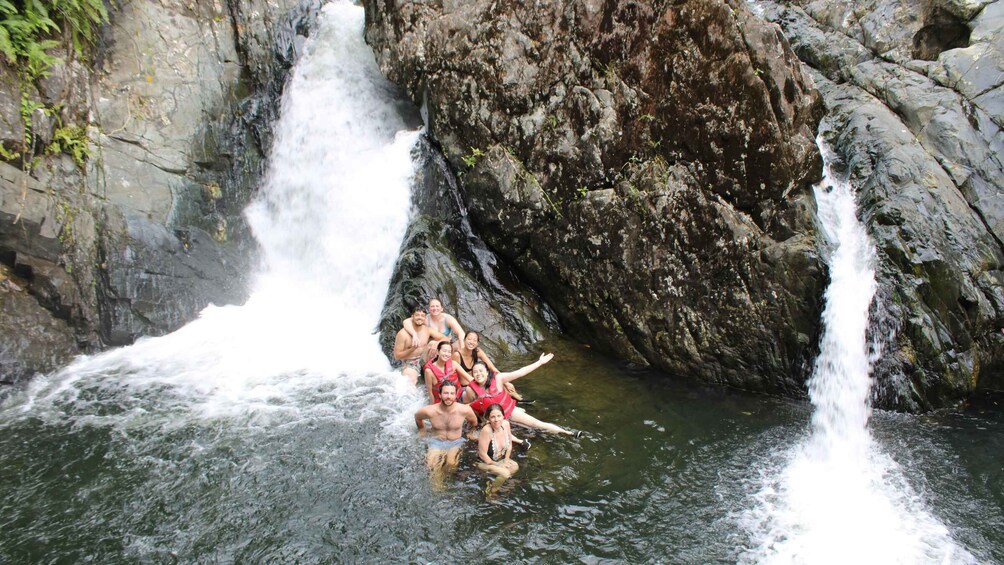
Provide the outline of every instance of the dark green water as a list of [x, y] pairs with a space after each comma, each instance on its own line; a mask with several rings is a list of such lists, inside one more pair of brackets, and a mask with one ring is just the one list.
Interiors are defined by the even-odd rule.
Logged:
[[[389, 375], [338, 376], [292, 375], [267, 383], [271, 393], [260, 395], [261, 382], [242, 388], [216, 382], [195, 391], [182, 381], [136, 370], [94, 371], [74, 379], [57, 377], [9, 400], [0, 417], [0, 561], [5, 563], [260, 562], [442, 562], [475, 561], [728, 563], [757, 560], [746, 521], [766, 478], [779, 472], [787, 451], [807, 434], [810, 407], [806, 403], [677, 385], [646, 373], [628, 372], [574, 344], [554, 344], [556, 361], [518, 382], [522, 393], [536, 402], [525, 408], [536, 417], [588, 432], [579, 440], [526, 433], [533, 447], [517, 457], [522, 469], [497, 499], [485, 500], [483, 476], [473, 468], [471, 450], [445, 492], [433, 491], [422, 466], [424, 449], [413, 432], [412, 415], [420, 396], [399, 393]], [[877, 442], [903, 467], [906, 478], [957, 542], [983, 562], [1004, 562], [1004, 473], [999, 455], [1004, 444], [1004, 422], [997, 411], [974, 411], [925, 417], [878, 413], [871, 423]], [[536, 357], [529, 356], [505, 362], [511, 369]]]

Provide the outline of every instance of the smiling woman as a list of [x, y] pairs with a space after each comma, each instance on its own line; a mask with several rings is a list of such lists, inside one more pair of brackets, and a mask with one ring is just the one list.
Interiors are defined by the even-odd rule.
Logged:
[[485, 364], [480, 361], [475, 362], [472, 372], [473, 379], [464, 392], [463, 401], [469, 404], [480, 415], [484, 415], [489, 406], [496, 403], [502, 405], [504, 417], [516, 423], [526, 427], [556, 433], [579, 436], [581, 432], [573, 432], [550, 423], [542, 421], [527, 414], [523, 408], [519, 407], [504, 386], [506, 383], [526, 375], [547, 363], [553, 358], [553, 353], [541, 354], [538, 361], [511, 372], [495, 372], [489, 377], [488, 370]]
[[519, 465], [511, 458], [512, 452], [513, 439], [509, 422], [505, 418], [502, 406], [498, 404], [493, 404], [487, 408], [485, 418], [487, 422], [480, 431], [478, 441], [478, 454], [479, 460], [476, 464], [480, 470], [496, 475], [496, 480], [490, 481], [486, 490], [486, 494], [490, 495], [499, 488], [502, 484], [519, 470]]

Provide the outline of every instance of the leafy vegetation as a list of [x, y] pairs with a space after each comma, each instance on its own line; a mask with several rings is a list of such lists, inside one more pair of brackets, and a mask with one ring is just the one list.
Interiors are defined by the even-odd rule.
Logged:
[[91, 150], [88, 144], [87, 132], [84, 126], [57, 127], [53, 134], [53, 140], [47, 149], [48, 153], [52, 154], [64, 152], [70, 155], [79, 167], [83, 167], [85, 162], [91, 155]]
[[[108, 13], [102, 0], [0, 0], [0, 54], [5, 61], [17, 70], [21, 91], [21, 112], [25, 133], [21, 155], [25, 168], [30, 168], [31, 159], [27, 156], [32, 152], [32, 115], [39, 110], [51, 115], [56, 111], [46, 107], [31, 96], [34, 83], [39, 79], [48, 76], [52, 68], [65, 62], [55, 52], [63, 45], [68, 55], [84, 58], [87, 50], [93, 44], [97, 27], [108, 21]], [[53, 135], [53, 140], [47, 150], [67, 151], [80, 166], [90, 154], [84, 126], [58, 126]], [[19, 153], [2, 147], [0, 157], [13, 160]]]
[[46, 76], [53, 66], [63, 61], [48, 52], [62, 44], [58, 38], [62, 37], [69, 41], [74, 53], [83, 57], [85, 48], [93, 43], [96, 26], [108, 21], [108, 14], [102, 0], [23, 0], [16, 4], [8, 0], [0, 0], [0, 50], [10, 64], [17, 65], [29, 81]]
[[471, 153], [465, 156], [461, 157], [462, 161], [466, 164], [468, 168], [473, 168], [476, 164], [480, 158], [484, 156], [484, 152], [478, 148], [471, 147]]

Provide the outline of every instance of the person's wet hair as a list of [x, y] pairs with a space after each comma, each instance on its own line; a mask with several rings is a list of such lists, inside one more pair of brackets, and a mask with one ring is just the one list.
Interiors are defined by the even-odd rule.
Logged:
[[437, 348], [437, 352], [441, 351], [444, 346], [451, 345], [451, 341], [446, 340], [438, 342]]
[[498, 410], [502, 414], [504, 419], [505, 413], [503, 407], [498, 403], [493, 403], [486, 409], [484, 418], [485, 418], [486, 423], [493, 410]]
[[439, 384], [438, 391], [442, 394], [443, 389], [448, 386], [454, 388], [456, 391], [458, 388], [457, 384], [451, 380], [445, 380]]
[[425, 307], [420, 304], [415, 303], [409, 310], [413, 316], [414, 313], [420, 312], [425, 313]]

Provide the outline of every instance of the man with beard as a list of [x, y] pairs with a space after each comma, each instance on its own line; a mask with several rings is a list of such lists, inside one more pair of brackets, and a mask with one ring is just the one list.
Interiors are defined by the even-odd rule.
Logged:
[[408, 378], [412, 385], [416, 384], [424, 362], [423, 357], [431, 340], [438, 341], [448, 339], [442, 333], [426, 324], [426, 313], [421, 306], [416, 305], [413, 309], [410, 317], [417, 339], [413, 339], [413, 335], [403, 328], [397, 332], [393, 353], [395, 359], [401, 363], [401, 373]]
[[[447, 472], [452, 472], [458, 465], [462, 447], [465, 440], [463, 429], [464, 422], [468, 423], [471, 429], [475, 429], [477, 425], [477, 418], [474, 412], [469, 406], [457, 402], [457, 387], [453, 381], [444, 381], [439, 387], [440, 402], [425, 406], [415, 413], [415, 421], [420, 435], [428, 433], [428, 450], [426, 464], [431, 473], [434, 486], [442, 488]], [[429, 420], [431, 429], [427, 430], [425, 420]]]

